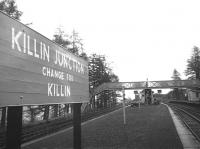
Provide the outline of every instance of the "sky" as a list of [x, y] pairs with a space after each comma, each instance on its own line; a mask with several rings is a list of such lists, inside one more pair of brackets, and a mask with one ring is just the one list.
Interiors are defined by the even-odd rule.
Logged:
[[187, 62], [191, 55], [192, 49], [195, 45], [200, 47], [200, 0], [114, 0], [42, 0], [16, 0], [19, 10], [23, 12], [21, 19], [21, 22], [25, 24], [32, 23], [29, 27], [30, 27], [47, 37], [47, 38], [52, 39], [57, 27], [62, 26], [66, 33], [70, 33], [75, 30], [83, 40], [85, 51], [90, 54], [93, 53], [101, 54], [105, 55], [114, 73], [119, 76], [121, 82], [145, 81], [148, 77], [148, 81], [163, 80], [170, 80], [174, 69], [181, 73], [181, 79], [186, 79], [184, 72]]

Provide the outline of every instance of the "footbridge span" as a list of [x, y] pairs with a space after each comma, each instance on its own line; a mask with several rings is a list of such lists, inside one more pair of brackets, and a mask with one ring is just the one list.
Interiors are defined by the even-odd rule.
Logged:
[[164, 81], [149, 81], [131, 82], [114, 82], [104, 83], [96, 88], [94, 90], [92, 95], [93, 95], [97, 94], [105, 90], [120, 90], [124, 89], [125, 90], [140, 89], [144, 89], [148, 88], [152, 89], [163, 88], [161, 89], [172, 88], [200, 88], [200, 81], [198, 80], [168, 80]]

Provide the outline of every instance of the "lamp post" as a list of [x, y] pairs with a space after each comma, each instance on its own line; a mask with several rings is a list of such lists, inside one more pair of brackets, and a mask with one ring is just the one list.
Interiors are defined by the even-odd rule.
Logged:
[[125, 90], [123, 86], [122, 90], [123, 96], [123, 114], [124, 126], [126, 123], [126, 114], [125, 107], [126, 109], [125, 104]]

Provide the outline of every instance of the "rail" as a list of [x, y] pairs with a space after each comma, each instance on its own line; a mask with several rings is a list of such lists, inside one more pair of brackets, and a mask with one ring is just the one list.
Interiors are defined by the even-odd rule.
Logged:
[[175, 112], [179, 117], [185, 125], [191, 132], [200, 143], [200, 110], [194, 107], [189, 106], [185, 105], [175, 104], [169, 103], [171, 104], [168, 104]]

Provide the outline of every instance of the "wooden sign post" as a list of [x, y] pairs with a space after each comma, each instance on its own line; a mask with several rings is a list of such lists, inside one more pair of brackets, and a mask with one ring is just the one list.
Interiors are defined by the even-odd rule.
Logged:
[[74, 135], [73, 141], [73, 145], [74, 149], [81, 149], [81, 105], [83, 104], [79, 103], [74, 103], [73, 106], [73, 137]]
[[7, 124], [6, 141], [6, 149], [21, 149], [21, 142], [22, 126], [22, 108], [24, 107], [20, 106], [10, 106], [8, 107], [7, 120]]

